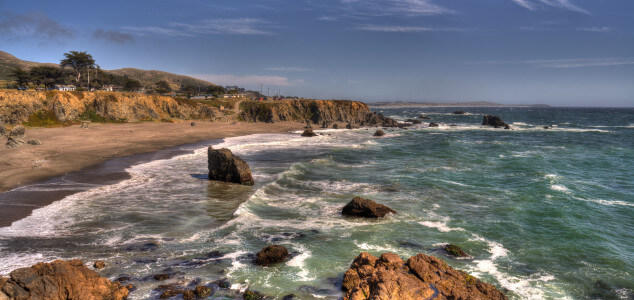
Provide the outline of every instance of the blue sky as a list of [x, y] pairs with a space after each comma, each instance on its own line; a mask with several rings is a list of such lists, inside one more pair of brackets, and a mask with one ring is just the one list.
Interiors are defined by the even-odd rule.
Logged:
[[224, 85], [238, 85], [257, 90], [261, 84], [273, 94], [280, 90], [283, 94], [328, 99], [333, 98], [372, 101], [434, 101], [438, 102], [489, 101], [512, 104], [543, 103], [562, 106], [634, 106], [634, 0], [262, 0], [106, 1], [62, 1], [0, 0], [0, 49], [26, 60], [57, 63], [69, 50], [89, 51], [103, 69], [130, 67], [161, 70], [189, 75]]

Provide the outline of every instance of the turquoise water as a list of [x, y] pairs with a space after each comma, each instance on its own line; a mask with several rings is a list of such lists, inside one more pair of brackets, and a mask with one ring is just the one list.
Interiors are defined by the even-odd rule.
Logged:
[[[35, 211], [33, 215], [0, 230], [0, 274], [44, 260], [59, 258], [104, 259], [108, 264], [101, 274], [113, 279], [125, 273], [138, 288], [130, 295], [134, 299], [156, 298], [159, 292], [152, 290], [161, 283], [148, 277], [163, 272], [173, 274], [169, 281], [180, 285], [207, 284], [217, 288], [217, 280], [229, 280], [232, 289], [218, 289], [215, 298], [234, 297], [247, 287], [278, 298], [291, 293], [302, 299], [337, 299], [343, 296], [339, 290], [342, 274], [361, 250], [376, 254], [394, 252], [405, 258], [420, 252], [440, 257], [450, 264], [497, 286], [513, 299], [633, 299], [634, 291], [634, 109], [530, 108], [465, 108], [467, 115], [452, 115], [453, 108], [382, 109], [381, 113], [402, 121], [424, 114], [442, 126], [432, 129], [423, 124], [406, 129], [386, 129], [386, 137], [372, 137], [374, 129], [317, 131], [324, 134], [314, 138], [300, 138], [298, 133], [245, 136], [223, 140], [217, 147], [227, 147], [250, 163], [257, 185], [249, 187], [206, 181], [206, 150], [203, 145], [191, 146], [189, 154], [128, 167], [131, 178], [113, 185], [99, 186]], [[399, 213], [378, 221], [343, 218], [339, 212], [354, 196], [364, 196], [394, 208]], [[252, 265], [253, 254], [271, 243], [287, 246], [294, 256], [286, 263], [264, 268]], [[513, 127], [513, 131], [479, 126], [483, 113], [498, 115]], [[438, 249], [445, 243], [459, 244], [473, 258], [453, 260]]]

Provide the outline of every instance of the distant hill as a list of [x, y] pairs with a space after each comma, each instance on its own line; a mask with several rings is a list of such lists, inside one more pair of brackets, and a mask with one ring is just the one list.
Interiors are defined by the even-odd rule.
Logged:
[[549, 105], [541, 104], [514, 105], [503, 104], [485, 101], [477, 101], [475, 102], [455, 102], [451, 103], [429, 102], [382, 102], [368, 103], [369, 106], [375, 108], [396, 108], [419, 107], [521, 107], [525, 106], [538, 107], [546, 107]]
[[[124, 69], [108, 70], [104, 70], [105, 72], [121, 76], [126, 75], [132, 79], [138, 80], [145, 86], [150, 86], [159, 81], [163, 80], [169, 83], [174, 89], [178, 89], [181, 85], [190, 85], [198, 87], [204, 87], [215, 84], [210, 82], [198, 79], [192, 77], [154, 70], [145, 70], [130, 68], [122, 68]], [[22, 60], [6, 52], [0, 51], [0, 81], [11, 81], [15, 80], [9, 76], [12, 69], [18, 67], [26, 70], [33, 67], [43, 65], [58, 67], [60, 66], [58, 64], [50, 63], [41, 63]]]

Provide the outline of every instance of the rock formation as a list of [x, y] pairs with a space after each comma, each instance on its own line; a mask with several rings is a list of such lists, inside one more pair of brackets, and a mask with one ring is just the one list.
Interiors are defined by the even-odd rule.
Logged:
[[438, 124], [434, 122], [430, 122], [429, 125], [429, 127], [439, 127], [439, 124]]
[[342, 215], [347, 216], [361, 217], [370, 218], [378, 218], [383, 217], [389, 213], [393, 213], [396, 214], [397, 212], [390, 208], [384, 205], [375, 202], [369, 199], [365, 199], [360, 197], [355, 197], [352, 201], [347, 204], [342, 210]]
[[373, 137], [374, 136], [384, 136], [385, 134], [385, 132], [383, 130], [379, 129], [374, 133]]
[[303, 132], [301, 136], [304, 137], [312, 137], [317, 136], [317, 134], [313, 132], [313, 130], [309, 128], [307, 129]]
[[241, 106], [244, 110], [240, 115], [242, 119], [248, 122], [266, 122], [270, 123], [284, 121], [303, 121], [307, 119], [313, 124], [321, 124], [323, 127], [324, 122], [332, 124], [338, 122], [342, 123], [363, 124], [366, 126], [372, 126], [395, 127], [397, 122], [380, 114], [371, 112], [369, 106], [364, 103], [356, 101], [336, 100], [283, 100], [273, 102], [251, 101], [244, 101]]
[[469, 258], [470, 256], [459, 247], [459, 246], [451, 244], [448, 244], [443, 246], [443, 250], [452, 256], [462, 258]]
[[407, 119], [406, 122], [410, 122], [414, 124], [420, 124], [423, 122], [419, 119]]
[[455, 110], [457, 111], [453, 111], [452, 114], [461, 115], [466, 113], [465, 111], [459, 110]]
[[290, 255], [288, 251], [284, 246], [276, 245], [272, 245], [266, 247], [257, 253], [255, 260], [255, 264], [264, 266], [277, 263], [282, 262], [287, 259]]
[[102, 260], [98, 260], [94, 262], [93, 267], [97, 269], [101, 269], [105, 268], [105, 262], [101, 261]]
[[346, 293], [344, 300], [379, 299], [397, 299], [401, 300], [418, 299], [507, 299], [507, 297], [493, 286], [483, 282], [465, 272], [453, 269], [440, 259], [422, 254], [410, 257], [407, 261], [403, 261], [397, 254], [385, 253], [377, 258], [363, 251], [359, 256], [355, 258], [350, 267], [345, 273], [342, 288]]
[[482, 125], [486, 125], [493, 126], [496, 128], [509, 126], [504, 122], [498, 116], [484, 115]]
[[28, 121], [34, 114], [45, 112], [61, 123], [69, 121], [76, 121], [87, 118], [96, 119], [92, 121], [126, 121], [172, 119], [199, 119], [212, 118], [221, 114], [217, 109], [205, 104], [185, 99], [181, 99], [164, 96], [133, 93], [105, 92], [73, 92], [51, 91], [21, 91], [1, 90], [0, 95], [0, 118], [5, 123], [12, 125]]
[[117, 282], [113, 283], [105, 278], [101, 277], [94, 271], [88, 268], [79, 260], [73, 260], [67, 261], [57, 260], [50, 263], [39, 263], [30, 267], [18, 269], [11, 272], [8, 279], [4, 279], [0, 278], [0, 299], [14, 299], [18, 300], [29, 299], [125, 299], [129, 292], [127, 288], [123, 287]]
[[229, 149], [224, 148], [216, 150], [209, 146], [208, 151], [208, 158], [209, 180], [215, 180], [236, 183], [247, 185], [253, 185], [254, 181], [248, 164], [239, 157], [234, 155]]

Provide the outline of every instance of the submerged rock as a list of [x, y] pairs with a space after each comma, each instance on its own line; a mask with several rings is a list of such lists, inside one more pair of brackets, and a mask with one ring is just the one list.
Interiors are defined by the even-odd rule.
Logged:
[[461, 115], [466, 113], [465, 111], [459, 110], [455, 110], [457, 111], [453, 111], [452, 114]]
[[420, 124], [423, 122], [419, 119], [407, 119], [406, 122], [410, 122], [414, 124]]
[[290, 255], [288, 251], [284, 246], [276, 245], [271, 245], [266, 247], [257, 253], [255, 260], [255, 264], [264, 266], [273, 264], [281, 262], [287, 259]]
[[373, 136], [384, 136], [385, 134], [386, 133], [382, 130], [380, 129], [376, 131]]
[[248, 164], [239, 157], [234, 155], [229, 149], [224, 148], [216, 150], [209, 146], [208, 151], [208, 159], [209, 179], [214, 180], [237, 183], [248, 185], [253, 185], [254, 181]]
[[9, 278], [5, 280], [0, 279], [0, 299], [116, 299], [124, 299], [128, 296], [129, 290], [117, 282], [112, 282], [105, 278], [101, 277], [94, 271], [88, 268], [79, 260], [71, 260], [69, 261], [57, 260], [50, 263], [39, 263], [30, 267], [18, 269], [11, 272]]
[[459, 257], [466, 258], [471, 256], [469, 255], [462, 250], [459, 246], [451, 244], [446, 244], [448, 245], [443, 246], [443, 250], [445, 251], [452, 256], [457, 257]]
[[203, 286], [196, 286], [194, 290], [195, 293], [197, 297], [202, 298], [204, 298], [209, 296], [213, 293], [213, 289], [211, 287]]
[[346, 293], [344, 300], [376, 299], [397, 299], [401, 300], [418, 299], [507, 299], [507, 297], [493, 286], [483, 282], [465, 272], [453, 269], [440, 259], [422, 254], [410, 257], [407, 261], [403, 261], [398, 255], [391, 253], [384, 253], [378, 258], [363, 251], [352, 263], [349, 269], [345, 272], [342, 288]]
[[439, 127], [439, 124], [438, 124], [434, 122], [430, 122], [429, 125], [429, 127]]
[[303, 132], [301, 136], [304, 137], [312, 137], [317, 136], [317, 134], [313, 132], [313, 130], [309, 128], [310, 129], [307, 129]]
[[431, 119], [431, 118], [427, 116], [422, 115], [417, 117], [420, 119]]
[[257, 292], [256, 291], [246, 290], [243, 295], [243, 299], [246, 300], [253, 300], [264, 299], [264, 296]]
[[393, 213], [396, 214], [397, 212], [390, 208], [384, 205], [375, 202], [369, 199], [365, 199], [360, 197], [355, 197], [352, 201], [347, 204], [342, 210], [342, 215], [346, 216], [350, 216], [370, 218], [378, 218], [383, 217], [389, 213]]
[[498, 116], [484, 115], [482, 125], [494, 126], [495, 128], [504, 127], [508, 126], [505, 122], [501, 120]]

